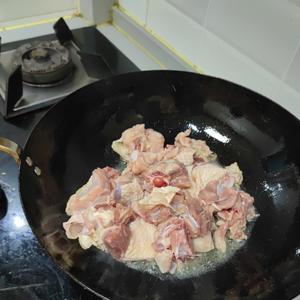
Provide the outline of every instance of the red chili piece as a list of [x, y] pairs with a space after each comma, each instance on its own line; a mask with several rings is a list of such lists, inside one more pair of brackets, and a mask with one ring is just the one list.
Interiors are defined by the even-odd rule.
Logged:
[[153, 180], [153, 185], [156, 187], [162, 187], [167, 186], [167, 182], [165, 181], [160, 177], [155, 177]]

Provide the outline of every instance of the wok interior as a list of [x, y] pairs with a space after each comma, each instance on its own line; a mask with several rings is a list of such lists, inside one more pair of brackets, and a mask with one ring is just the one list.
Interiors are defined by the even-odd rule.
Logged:
[[[26, 215], [36, 235], [56, 262], [76, 279], [95, 291], [106, 296], [119, 295], [129, 298], [140, 298], [157, 293], [161, 298], [190, 298], [194, 295], [200, 295], [207, 298], [225, 294], [230, 291], [251, 293], [252, 281], [259, 282], [258, 293], [272, 293], [282, 268], [293, 261], [300, 240], [297, 230], [300, 224], [299, 197], [299, 159], [300, 147], [294, 135], [300, 128], [298, 121], [277, 105], [250, 91], [222, 80], [184, 72], [160, 72], [156, 71], [128, 74], [93, 84], [74, 93], [51, 110], [37, 126], [27, 144], [24, 151], [43, 172], [38, 178], [30, 167], [22, 162], [20, 177], [20, 190]], [[193, 279], [177, 281], [167, 274], [163, 280], [129, 268], [94, 247], [88, 250], [81, 249], [77, 241], [67, 240], [61, 224], [67, 219], [64, 209], [69, 196], [87, 181], [93, 169], [106, 166], [119, 167], [123, 164], [111, 148], [112, 141], [119, 138], [124, 130], [138, 123], [145, 123], [146, 127], [155, 129], [164, 135], [167, 143], [172, 143], [178, 132], [191, 128], [191, 137], [205, 140], [218, 157], [221, 164], [226, 165], [237, 161], [244, 175], [244, 189], [254, 197], [257, 210], [260, 215], [246, 244], [227, 262], [214, 271]], [[276, 285], [277, 292], [285, 287]]]

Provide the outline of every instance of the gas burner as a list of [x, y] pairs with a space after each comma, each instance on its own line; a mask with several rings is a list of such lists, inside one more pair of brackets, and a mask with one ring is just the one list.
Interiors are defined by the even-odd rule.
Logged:
[[60, 44], [58, 41], [45, 41], [41, 42], [36, 42], [24, 44], [15, 51], [12, 59], [14, 65], [22, 65], [22, 75], [24, 83], [40, 87], [45, 87], [58, 85], [64, 83], [66, 78], [71, 76], [73, 69], [72, 59], [68, 49]]

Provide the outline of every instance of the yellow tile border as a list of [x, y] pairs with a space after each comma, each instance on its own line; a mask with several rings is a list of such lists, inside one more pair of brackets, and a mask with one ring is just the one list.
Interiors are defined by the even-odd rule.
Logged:
[[[185, 56], [179, 52], [168, 42], [162, 37], [158, 34], [149, 28], [135, 16], [127, 10], [118, 2], [114, 7], [119, 10], [127, 16], [138, 25], [142, 27], [148, 33], [154, 38], [157, 40], [176, 56], [178, 57], [188, 65], [196, 72], [204, 75], [204, 71], [196, 65], [189, 59]], [[113, 24], [115, 26], [114, 21]], [[125, 32], [124, 29], [123, 32]]]
[[[0, 28], [0, 32], [5, 31], [13, 30], [18, 29], [32, 27], [38, 25], [44, 24], [53, 23], [56, 21], [57, 21], [58, 17], [54, 17], [56, 18], [49, 18], [43, 19], [33, 22], [23, 24], [8, 26], [2, 27]], [[61, 16], [66, 20], [73, 18], [77, 15], [68, 15], [66, 16]]]
[[138, 42], [127, 32], [117, 25], [113, 23], [113, 25], [116, 29], [117, 30], [122, 34], [133, 44], [138, 48], [147, 56], [157, 64], [163, 69], [167, 69], [166, 65], [164, 64], [152, 54]]

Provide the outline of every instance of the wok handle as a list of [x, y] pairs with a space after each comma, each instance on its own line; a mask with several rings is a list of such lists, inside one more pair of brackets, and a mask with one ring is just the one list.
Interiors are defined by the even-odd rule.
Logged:
[[[19, 145], [18, 145], [14, 142], [6, 138], [0, 137], [0, 152], [2, 152], [6, 153], [11, 156], [15, 160], [18, 165], [20, 165], [21, 161], [21, 149]], [[8, 205], [7, 199], [3, 190], [0, 185], [0, 220], [5, 217], [7, 211]]]
[[20, 165], [21, 161], [20, 157], [21, 153], [21, 148], [19, 145], [12, 141], [8, 139], [1, 137], [0, 138], [0, 152], [2, 152], [6, 153], [11, 156], [15, 160], [18, 165]]

